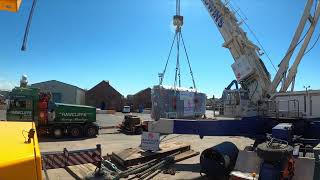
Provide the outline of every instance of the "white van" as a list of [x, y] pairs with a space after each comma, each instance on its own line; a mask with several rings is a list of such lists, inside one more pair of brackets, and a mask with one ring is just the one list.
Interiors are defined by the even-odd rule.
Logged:
[[130, 106], [124, 106], [122, 110], [123, 113], [130, 113], [131, 111], [131, 110]]

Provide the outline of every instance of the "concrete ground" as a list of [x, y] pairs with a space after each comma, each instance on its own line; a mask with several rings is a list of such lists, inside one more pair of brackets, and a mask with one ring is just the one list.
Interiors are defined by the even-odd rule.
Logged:
[[[96, 144], [101, 144], [102, 146], [103, 155], [110, 154], [114, 151], [118, 151], [122, 149], [139, 146], [141, 140], [140, 135], [127, 135], [120, 133], [114, 129], [109, 129], [107, 130], [101, 130], [98, 137], [90, 139], [63, 139], [59, 140], [48, 138], [40, 138], [40, 146], [41, 152], [54, 151], [60, 151], [64, 148], [71, 150], [94, 148]], [[205, 137], [202, 139], [195, 135], [169, 135], [166, 142], [175, 141], [190, 143], [192, 149], [201, 152], [205, 149], [213, 146], [224, 141], [230, 141], [236, 144], [241, 149], [254, 142], [250, 139], [239, 137]], [[174, 165], [177, 172], [175, 175], [166, 175], [161, 173], [152, 179], [205, 179], [200, 176], [199, 154], [198, 156], [182, 161]], [[121, 123], [123, 117], [123, 113], [116, 113], [115, 115], [97, 114], [97, 122], [102, 126], [112, 126]], [[54, 170], [48, 170], [50, 180], [70, 180], [74, 178], [63, 169], [56, 169]], [[135, 114], [144, 119], [150, 119], [150, 114]], [[207, 117], [212, 116], [212, 112], [208, 112]], [[0, 118], [4, 117], [3, 112], [0, 112]]]

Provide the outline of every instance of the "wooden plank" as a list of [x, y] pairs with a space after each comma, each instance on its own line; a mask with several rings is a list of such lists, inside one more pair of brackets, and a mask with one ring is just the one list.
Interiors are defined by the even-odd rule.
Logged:
[[85, 164], [73, 166], [67, 166], [65, 169], [67, 172], [77, 180], [80, 180], [85, 179], [86, 176], [93, 172], [96, 168], [96, 166], [90, 163], [89, 164]]
[[117, 152], [113, 152], [111, 156], [111, 160], [122, 166], [126, 168], [130, 166], [131, 166], [147, 162], [153, 159], [155, 159], [162, 158], [180, 151], [180, 152], [184, 152], [190, 150], [190, 145], [185, 143], [179, 142], [170, 142], [172, 143], [168, 143], [160, 144], [160, 151], [156, 152], [145, 151], [140, 148], [133, 148], [125, 149], [121, 151]]
[[186, 159], [188, 159], [192, 157], [196, 156], [200, 154], [199, 152], [192, 150], [190, 150], [179, 154], [174, 157], [174, 162], [178, 162], [182, 161]]

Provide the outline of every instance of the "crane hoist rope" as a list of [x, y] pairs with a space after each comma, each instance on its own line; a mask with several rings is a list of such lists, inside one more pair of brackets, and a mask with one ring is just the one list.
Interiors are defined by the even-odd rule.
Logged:
[[29, 33], [29, 31], [31, 24], [34, 12], [37, 2], [37, 0], [33, 0], [32, 6], [30, 11], [28, 20], [26, 26], [24, 36], [22, 45], [21, 50], [21, 51], [25, 51], [27, 46], [28, 37]]
[[181, 30], [181, 29], [183, 25], [183, 16], [180, 15], [180, 0], [176, 0], [176, 15], [174, 15], [173, 20], [173, 25], [176, 27], [174, 36], [166, 62], [165, 67], [162, 73], [159, 74], [160, 79], [160, 83], [158, 84], [162, 85], [165, 73], [166, 73], [167, 68], [174, 44], [176, 44], [177, 51], [176, 64], [175, 72], [174, 87], [175, 89], [177, 86], [181, 87], [181, 76], [180, 57], [180, 47], [182, 43], [182, 45], [187, 61], [193, 85], [193, 88], [196, 89], [196, 86], [192, 69], [189, 57], [183, 36]]
[[[22, 2], [22, 0], [0, 0], [0, 11], [3, 10], [9, 11], [12, 12], [18, 12]], [[31, 9], [30, 10], [28, 20], [25, 29], [24, 34], [23, 41], [21, 49], [21, 51], [25, 51], [26, 49], [28, 38], [30, 28], [34, 12], [37, 2], [37, 0], [33, 0], [32, 3]]]

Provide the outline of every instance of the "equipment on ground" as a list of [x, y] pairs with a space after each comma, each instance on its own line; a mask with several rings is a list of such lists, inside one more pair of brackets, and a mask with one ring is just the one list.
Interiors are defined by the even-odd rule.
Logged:
[[145, 126], [140, 118], [140, 117], [132, 115], [125, 115], [124, 118], [123, 122], [119, 125], [120, 130], [126, 133], [133, 134], [141, 134], [143, 130], [144, 131], [147, 130], [146, 124]]
[[9, 97], [9, 107], [7, 111], [7, 121], [31, 121], [35, 122], [37, 129], [39, 135], [48, 135], [60, 138], [67, 135], [73, 137], [82, 137], [80, 136], [95, 137], [98, 133], [99, 126], [96, 123], [96, 108], [90, 106], [76, 105], [57, 103], [53, 103], [51, 97], [50, 93], [46, 93], [40, 92], [40, 90], [36, 88], [32, 88], [27, 86], [27, 80], [24, 76], [21, 81], [21, 86], [15, 88], [10, 92]]
[[237, 146], [230, 142], [224, 142], [219, 144], [205, 150], [201, 153], [200, 160], [201, 169], [200, 172], [206, 174], [211, 179], [217, 179], [222, 178], [229, 174], [233, 169], [236, 163], [237, 158], [239, 150], [238, 150]]

